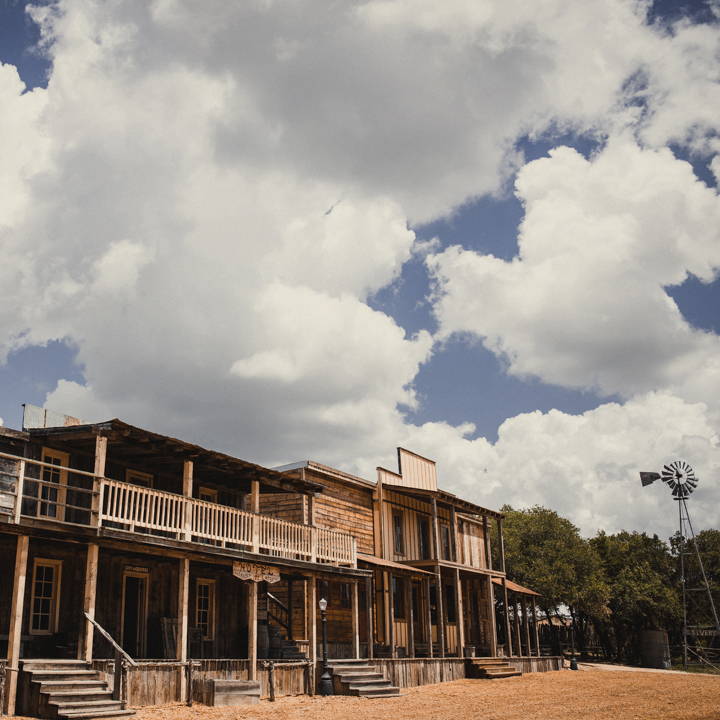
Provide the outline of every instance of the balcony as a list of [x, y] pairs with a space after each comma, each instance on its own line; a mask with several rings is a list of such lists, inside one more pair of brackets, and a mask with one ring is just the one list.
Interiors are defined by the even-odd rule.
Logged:
[[52, 464], [0, 453], [0, 514], [5, 514], [18, 523], [27, 518], [72, 526], [120, 529], [138, 534], [138, 540], [148, 535], [250, 552], [271, 557], [343, 566], [356, 567], [356, 545], [354, 536], [336, 531], [287, 521], [173, 493], [135, 485]]

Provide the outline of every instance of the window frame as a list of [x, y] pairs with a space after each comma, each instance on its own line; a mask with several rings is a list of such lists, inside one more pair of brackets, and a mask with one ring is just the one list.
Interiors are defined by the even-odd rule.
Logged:
[[208, 630], [207, 634], [203, 633], [201, 637], [203, 641], [214, 641], [216, 633], [216, 619], [217, 615], [216, 606], [217, 591], [216, 593], [217, 580], [213, 578], [196, 578], [195, 595], [195, 606], [194, 625], [196, 629], [201, 630], [202, 625], [199, 620], [199, 614], [201, 610], [199, 606], [200, 596], [200, 587], [208, 587], [208, 606], [207, 610], [208, 616], [207, 626]]
[[129, 484], [152, 489], [154, 486], [154, 476], [153, 474], [137, 470], [126, 468], [125, 473], [125, 482]]
[[[58, 479], [56, 492], [56, 497], [53, 501], [43, 495], [54, 489], [48, 485], [38, 483], [38, 489], [36, 517], [49, 519], [63, 522], [65, 517], [68, 477], [68, 470], [70, 463], [70, 453], [43, 446], [41, 450], [41, 462], [58, 468]], [[46, 479], [46, 473], [54, 471], [43, 463], [40, 467], [40, 480], [44, 482], [53, 482]], [[54, 515], [43, 512], [43, 507], [54, 507], [55, 511]], [[50, 458], [59, 459], [59, 463], [52, 463]]]
[[[29, 634], [39, 636], [48, 636], [56, 634], [59, 622], [60, 593], [62, 578], [62, 560], [36, 557], [33, 562], [33, 568], [29, 615]], [[40, 613], [35, 613], [34, 606], [37, 598], [36, 589], [37, 571], [39, 567], [53, 567], [54, 573], [50, 603], [49, 622], [47, 630], [35, 628], [33, 618]]]
[[405, 555], [405, 550], [404, 525], [402, 511], [393, 508], [392, 513], [393, 543], [393, 550], [396, 555]]
[[[198, 499], [204, 502], [208, 502], [218, 504], [219, 492], [217, 488], [213, 488], [208, 486], [198, 486]], [[207, 497], [203, 497], [204, 494]]]
[[408, 617], [406, 598], [406, 578], [394, 575], [391, 578], [393, 594], [393, 616], [396, 621], [406, 621]]

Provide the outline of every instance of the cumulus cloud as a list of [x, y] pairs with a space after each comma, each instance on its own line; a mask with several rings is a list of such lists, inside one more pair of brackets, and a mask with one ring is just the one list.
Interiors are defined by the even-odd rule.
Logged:
[[[267, 3], [209, 0], [202, 6], [182, 0], [97, 2], [81, 0], [33, 9], [53, 65], [48, 87], [26, 93], [13, 67], [0, 66], [0, 191], [0, 301], [0, 353], [65, 337], [76, 345], [87, 383], [59, 382], [47, 404], [90, 420], [116, 416], [273, 465], [308, 456], [368, 475], [400, 443], [440, 459], [448, 486], [489, 503], [540, 501], [565, 509], [586, 527], [632, 517], [608, 501], [596, 501], [591, 516], [562, 498], [580, 502], [583, 482], [614, 498], [638, 445], [656, 437], [655, 411], [678, 412], [682, 419], [662, 452], [684, 451], [693, 437], [705, 468], [715, 463], [708, 410], [696, 402], [711, 385], [716, 339], [689, 328], [661, 288], [693, 273], [707, 281], [717, 268], [717, 198], [662, 146], [673, 139], [700, 153], [717, 153], [712, 135], [717, 79], [711, 70], [717, 39], [711, 30], [682, 25], [667, 31], [645, 25], [645, 4], [624, 1], [448, 2]], [[443, 334], [471, 330], [510, 362], [511, 371], [573, 386], [595, 386], [633, 399], [577, 417], [558, 413], [510, 418], [495, 445], [473, 436], [472, 424], [407, 424], [401, 409], [418, 405], [412, 385], [420, 366], [432, 356], [433, 339], [425, 331], [409, 338], [391, 317], [368, 306], [368, 297], [397, 278], [406, 260], [426, 253], [442, 291], [436, 307]], [[474, 196], [497, 191], [523, 162], [515, 143], [520, 135], [540, 136], [548, 128], [619, 137], [592, 161], [564, 148], [521, 170], [517, 187], [526, 207], [519, 258], [511, 263], [417, 242], [409, 225], [441, 216]], [[695, 372], [697, 387], [680, 381], [685, 370]], [[687, 100], [707, 97], [707, 109]]]

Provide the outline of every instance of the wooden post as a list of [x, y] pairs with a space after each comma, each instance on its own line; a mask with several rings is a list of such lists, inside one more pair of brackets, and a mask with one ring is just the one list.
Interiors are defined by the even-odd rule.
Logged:
[[490, 634], [490, 653], [493, 657], [497, 656], [497, 630], [495, 606], [494, 593], [494, 588], [491, 575], [486, 576], [487, 584], [487, 615]]
[[436, 593], [437, 605], [438, 634], [440, 657], [444, 658], [446, 654], [445, 631], [444, 593], [443, 591], [442, 572], [439, 566], [437, 568], [437, 595]]
[[432, 497], [432, 511], [433, 533], [434, 555], [434, 559], [439, 562], [440, 559], [440, 540], [439, 529], [438, 514], [436, 498]]
[[492, 559], [490, 539], [489, 526], [488, 520], [487, 516], [483, 516], [483, 534], [485, 553], [486, 559], [485, 568], [492, 570]]
[[513, 604], [514, 624], [518, 655], [522, 657], [523, 651], [521, 636], [520, 622], [519, 611], [519, 604], [516, 600]]
[[29, 535], [19, 535], [17, 539], [16, 554], [10, 615], [10, 625], [9, 629], [7, 655], [9, 676], [6, 685], [6, 713], [11, 716], [15, 713], [21, 642], [24, 602], [27, 571], [27, 564], [29, 541]]
[[413, 595], [413, 582], [411, 577], [405, 578], [405, 592], [407, 613], [408, 631], [408, 656], [415, 659], [414, 615], [414, 611], [412, 599]]
[[388, 588], [388, 573], [385, 571], [381, 571], [381, 590], [383, 630], [383, 643], [390, 647], [390, 617], [389, 600], [390, 592]]
[[[189, 593], [189, 578], [190, 562], [189, 558], [181, 558], [179, 566], [178, 591], [178, 618], [176, 656], [181, 663], [185, 663], [187, 659], [188, 617]], [[184, 668], [181, 668], [180, 681], [180, 700], [182, 701], [186, 696], [186, 678]]]
[[379, 467], [378, 470], [378, 476], [376, 486], [373, 493], [373, 518], [374, 540], [374, 547], [375, 555], [382, 558], [386, 558], [385, 551], [385, 533], [383, 520], [384, 506], [384, 492], [382, 478]]
[[451, 559], [455, 562], [459, 562], [458, 535], [458, 525], [455, 508], [452, 505], [450, 509], [451, 519]]
[[508, 657], [513, 655], [513, 646], [509, 613], [509, 601], [506, 580], [503, 576], [502, 580], [504, 608], [507, 652]]
[[[308, 595], [310, 607], [310, 631], [308, 636], [310, 641], [310, 658], [313, 663], [313, 679], [317, 661], [317, 586], [316, 577], [313, 573], [309, 578], [310, 591]], [[313, 686], [314, 688], [314, 679]]]
[[14, 510], [13, 514], [14, 518], [13, 519], [16, 524], [20, 522], [20, 521], [24, 490], [24, 485], [25, 469], [26, 465], [24, 459], [18, 462], [18, 476], [16, 486], [16, 493]]
[[252, 525], [252, 553], [259, 553], [259, 544], [260, 540], [259, 533], [259, 519], [257, 516], [260, 510], [260, 484], [258, 480], [251, 480], [250, 511], [255, 514]]
[[249, 666], [248, 679], [251, 681], [257, 681], [257, 616], [258, 594], [258, 587], [257, 583], [250, 581], [248, 584], [248, 599], [247, 614], [248, 636], [248, 656]]
[[[96, 594], [99, 548], [97, 543], [90, 543], [87, 548], [83, 602], [83, 611], [90, 617], [94, 619], [95, 615]], [[94, 626], [90, 620], [84, 618], [78, 650], [78, 658], [87, 662], [92, 660], [94, 634]]]
[[105, 472], [107, 449], [107, 437], [98, 435], [95, 439], [95, 445], [93, 490], [90, 521], [91, 525], [98, 527], [102, 524], [101, 520], [102, 502], [101, 493], [103, 485], [101, 479], [105, 476]]
[[396, 658], [397, 654], [395, 644], [395, 624], [394, 601], [394, 590], [393, 577], [391, 573], [387, 573], [388, 581], [388, 594], [389, 600], [388, 604], [389, 610], [389, 634], [388, 638], [391, 652], [391, 658]]
[[529, 621], [528, 612], [528, 606], [526, 596], [522, 595], [521, 598], [522, 605], [523, 623], [523, 627], [525, 635], [527, 652], [527, 656], [532, 656], [532, 650], [531, 645]]
[[186, 663], [185, 672], [186, 670], [186, 679], [187, 697], [186, 702], [188, 707], [192, 707], [193, 703], [193, 666], [194, 664], [192, 659], [188, 659]]
[[[183, 494], [185, 498], [192, 498], [193, 492], [193, 461], [184, 461], [183, 466]], [[192, 505], [189, 500], [185, 500], [184, 524], [182, 538], [187, 541], [190, 541], [192, 537]]]
[[359, 612], [358, 589], [358, 584], [356, 580], [352, 584], [351, 606], [352, 622], [353, 648], [353, 654], [354, 658], [359, 659], [360, 655], [359, 624]]
[[465, 636], [464, 617], [464, 608], [462, 587], [462, 583], [460, 575], [460, 571], [457, 567], [455, 571], [456, 577], [456, 601], [457, 637], [458, 646], [457, 653], [458, 658], [464, 657]]
[[434, 654], [432, 631], [432, 615], [431, 600], [430, 577], [425, 577], [423, 580], [423, 585], [425, 589], [426, 618], [427, 624], [428, 652], [429, 658], [433, 658]]
[[503, 520], [500, 516], [497, 520], [498, 534], [500, 555], [500, 559], [501, 571], [506, 574], [505, 552], [504, 547], [503, 524]]
[[533, 601], [532, 605], [533, 609], [533, 623], [535, 642], [536, 650], [536, 654], [539, 658], [541, 655], [541, 649], [539, 637], [539, 633], [537, 619], [537, 604]]
[[372, 660], [374, 653], [374, 631], [373, 616], [374, 596], [373, 583], [374, 573], [373, 571], [373, 576], [367, 578], [366, 583], [366, 602], [367, 624], [367, 657]]

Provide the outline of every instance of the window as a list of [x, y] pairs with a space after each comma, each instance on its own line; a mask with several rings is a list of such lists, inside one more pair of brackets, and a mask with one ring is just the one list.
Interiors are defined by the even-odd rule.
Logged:
[[403, 521], [402, 513], [398, 511], [393, 511], [392, 515], [394, 546], [394, 552], [397, 554], [404, 554]]
[[456, 610], [455, 589], [454, 585], [445, 585], [445, 612], [448, 623], [455, 623], [457, 618]]
[[148, 488], [153, 487], [153, 475], [151, 474], [139, 471], [126, 469], [125, 480], [128, 483]]
[[419, 545], [420, 559], [430, 559], [430, 526], [429, 519], [418, 515], [418, 529]]
[[196, 619], [195, 623], [197, 630], [201, 633], [203, 640], [213, 640], [215, 628], [215, 580], [205, 579], [198, 579], [196, 589]]
[[30, 635], [50, 635], [57, 632], [59, 603], [58, 603], [62, 563], [58, 560], [39, 559], [35, 560], [33, 571], [30, 624]]
[[62, 468], [69, 467], [69, 454], [43, 447], [42, 454], [42, 462], [52, 465], [53, 467], [42, 466], [41, 480], [45, 483], [51, 483], [57, 485], [57, 489], [48, 484], [41, 484], [39, 494], [41, 501], [38, 506], [38, 514], [41, 516], [55, 518], [63, 521], [67, 479], [67, 470]]
[[443, 559], [448, 560], [452, 560], [451, 552], [450, 528], [446, 525], [442, 525], [440, 529], [441, 529], [443, 555]]
[[347, 609], [351, 608], [352, 604], [351, 599], [351, 587], [350, 583], [340, 583], [340, 607]]
[[405, 579], [393, 576], [392, 578], [393, 600], [394, 616], [396, 620], [404, 620], [406, 617]]
[[200, 486], [198, 492], [198, 498], [202, 501], [214, 503], [218, 503], [218, 490], [214, 488], [204, 487], [206, 486]]

